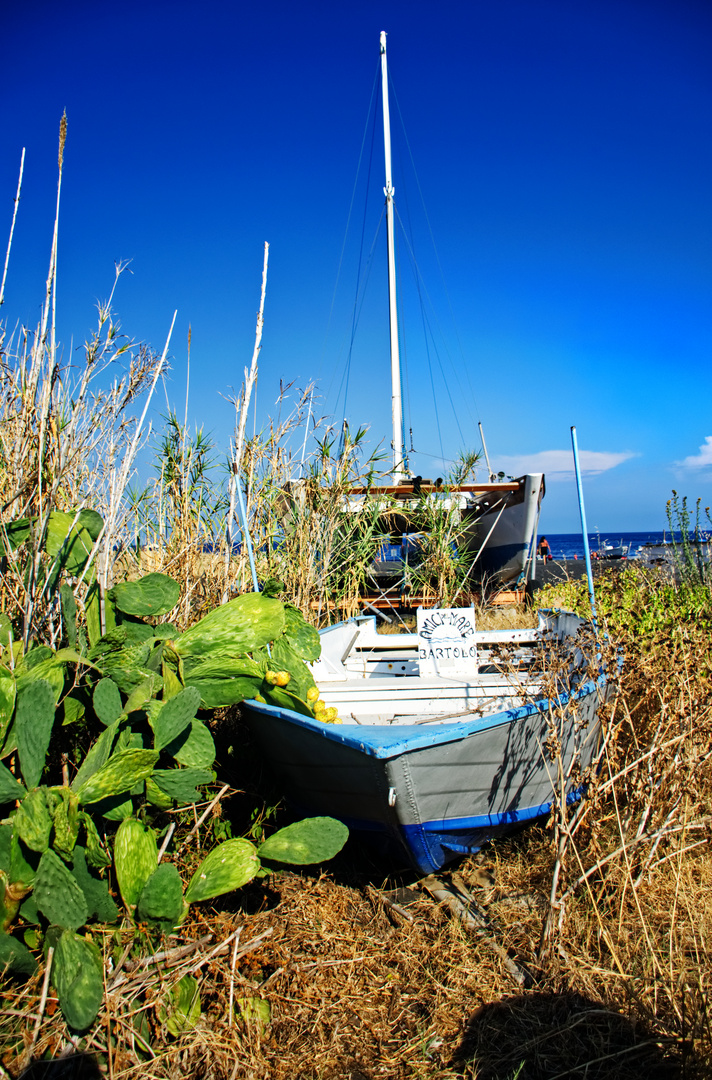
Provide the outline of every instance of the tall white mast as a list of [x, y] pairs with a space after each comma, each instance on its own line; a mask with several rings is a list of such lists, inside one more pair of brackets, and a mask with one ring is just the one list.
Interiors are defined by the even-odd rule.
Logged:
[[395, 252], [394, 247], [394, 192], [391, 173], [391, 151], [386, 44], [386, 31], [380, 33], [385, 162], [385, 178], [386, 184], [384, 191], [386, 199], [390, 335], [390, 344], [392, 391], [393, 461], [393, 482], [398, 483], [404, 478], [403, 459], [401, 375], [400, 368], [396, 292]]

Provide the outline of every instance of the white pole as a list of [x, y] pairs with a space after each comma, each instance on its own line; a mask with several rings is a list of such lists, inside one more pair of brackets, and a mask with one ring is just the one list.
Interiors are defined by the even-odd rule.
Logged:
[[380, 33], [385, 162], [385, 176], [386, 184], [384, 191], [386, 199], [389, 298], [390, 345], [392, 389], [393, 463], [393, 483], [398, 483], [404, 478], [403, 461], [401, 377], [400, 369], [396, 294], [396, 281], [394, 239], [394, 192], [391, 173], [391, 150], [386, 47], [386, 31]]

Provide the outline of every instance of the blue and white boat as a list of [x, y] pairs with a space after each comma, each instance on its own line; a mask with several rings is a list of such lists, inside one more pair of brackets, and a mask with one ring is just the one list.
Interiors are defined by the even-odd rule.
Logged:
[[291, 710], [251, 700], [242, 704], [244, 716], [277, 784], [298, 810], [338, 817], [354, 830], [371, 835], [397, 857], [427, 875], [459, 855], [476, 851], [484, 842], [549, 813], [555, 799], [578, 797], [595, 762], [599, 741], [597, 711], [606, 694], [606, 677], [596, 664], [597, 645], [589, 624], [570, 613], [541, 613], [538, 628], [477, 632], [473, 622], [458, 636], [452, 626], [463, 624], [463, 609], [435, 610], [419, 615], [440, 628], [428, 645], [428, 633], [378, 634], [373, 616], [360, 617], [322, 631], [322, 656], [312, 667], [324, 705], [338, 709], [340, 723], [327, 723]]

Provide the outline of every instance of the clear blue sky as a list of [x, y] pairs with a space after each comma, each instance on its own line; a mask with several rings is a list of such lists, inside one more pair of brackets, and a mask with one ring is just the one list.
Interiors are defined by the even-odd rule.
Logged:
[[[161, 349], [176, 308], [168, 395], [182, 413], [188, 324], [192, 325], [191, 417], [227, 449], [233, 414], [225, 396], [238, 389], [252, 350], [265, 239], [271, 247], [257, 411], [260, 423], [272, 411], [280, 382], [320, 380], [321, 410], [344, 408], [337, 396], [348, 335], [365, 194], [358, 193], [335, 309], [329, 314], [377, 61], [379, 32], [386, 29], [391, 73], [447, 289], [442, 284], [399, 128], [394, 122], [394, 180], [400, 216], [410, 216], [421, 272], [445, 339], [430, 359], [450, 370], [449, 393], [458, 410], [457, 424], [436, 373], [439, 431], [431, 407], [431, 378], [404, 276], [408, 380], [417, 471], [429, 477], [462, 448], [478, 449], [476, 421], [482, 419], [494, 467], [511, 474], [544, 466], [548, 483], [541, 530], [555, 533], [578, 528], [568, 429], [576, 423], [584, 468], [589, 523], [606, 533], [664, 527], [664, 506], [672, 488], [712, 503], [712, 306], [712, 5], [701, 0], [473, 0], [469, 2], [243, 3], [126, 0], [121, 4], [22, 0], [2, 15], [3, 133], [0, 166], [0, 237], [9, 230], [21, 150], [26, 145], [25, 179], [3, 313], [9, 323], [37, 321], [46, 274], [54, 209], [58, 123], [65, 106], [69, 120], [59, 244], [59, 331], [66, 348], [92, 328], [95, 298], [109, 295], [115, 260], [132, 260], [115, 298], [124, 331]], [[369, 423], [373, 446], [390, 431], [390, 397], [383, 247], [378, 249], [352, 361], [347, 412], [351, 423]], [[382, 204], [383, 151], [377, 132], [365, 234], [370, 244]]]

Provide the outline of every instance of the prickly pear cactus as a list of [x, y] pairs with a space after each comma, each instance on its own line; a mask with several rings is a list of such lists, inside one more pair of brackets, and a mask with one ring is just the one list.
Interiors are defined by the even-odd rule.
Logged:
[[105, 726], [109, 726], [122, 714], [123, 708], [120, 693], [117, 685], [110, 678], [103, 678], [97, 683], [93, 693], [93, 707], [98, 718]]
[[103, 967], [101, 955], [96, 945], [70, 930], [64, 930], [55, 947], [51, 975], [58, 997], [61, 1010], [69, 1027], [78, 1032], [86, 1030], [95, 1019], [103, 998]]
[[48, 849], [52, 830], [52, 818], [47, 802], [47, 789], [42, 787], [33, 789], [24, 797], [13, 819], [13, 823], [16, 834], [26, 845], [30, 850], [41, 853]]
[[235, 657], [260, 647], [277, 638], [284, 631], [284, 609], [281, 602], [258, 593], [250, 593], [241, 596], [215, 609], [182, 635], [174, 645], [176, 653], [181, 657], [205, 655]]
[[124, 820], [118, 828], [114, 843], [114, 860], [117, 878], [122, 898], [127, 908], [133, 909], [137, 903], [145, 884], [157, 868], [157, 859], [158, 855], [155, 834], [152, 829], [144, 827], [137, 819], [131, 817]]
[[318, 863], [331, 859], [342, 849], [349, 835], [348, 828], [341, 822], [331, 817], [316, 817], [302, 820], [279, 830], [266, 840], [258, 849], [259, 857], [272, 861], [303, 865]]
[[189, 727], [179, 736], [166, 746], [166, 750], [181, 764], [192, 768], [207, 769], [212, 765], [215, 759], [215, 745], [211, 734], [206, 725], [198, 721], [192, 721]]
[[188, 687], [166, 701], [161, 708], [150, 721], [154, 731], [154, 747], [158, 750], [165, 748], [185, 730], [194, 718], [200, 704], [200, 693], [195, 687]]
[[89, 804], [111, 796], [130, 791], [136, 784], [150, 776], [159, 756], [158, 751], [135, 749], [127, 749], [113, 754], [108, 761], [83, 783], [76, 792], [82, 804]]
[[48, 794], [48, 801], [51, 807], [52, 818], [54, 827], [54, 837], [53, 844], [54, 850], [66, 859], [70, 858], [77, 840], [81, 821], [80, 816], [78, 797], [67, 788], [52, 788]]
[[285, 604], [285, 637], [291, 647], [303, 661], [312, 662], [318, 659], [321, 653], [321, 640], [317, 629], [307, 622], [301, 612], [291, 604]]
[[19, 783], [8, 769], [0, 762], [0, 805], [7, 802], [22, 799], [25, 794], [25, 788]]
[[211, 852], [199, 867], [190, 882], [184, 897], [188, 903], [201, 901], [230, 892], [244, 885], [256, 875], [260, 868], [260, 863], [254, 845], [243, 839], [233, 839], [222, 843]]
[[34, 898], [37, 908], [51, 923], [74, 931], [87, 922], [88, 908], [84, 893], [72, 874], [57, 855], [51, 849], [44, 852], [40, 861], [34, 886]]
[[151, 573], [136, 581], [117, 584], [111, 591], [112, 598], [119, 611], [129, 615], [142, 618], [162, 615], [173, 609], [178, 601], [180, 593], [180, 585], [167, 575], [159, 573]]
[[176, 867], [168, 863], [164, 863], [158, 867], [147, 881], [139, 897], [137, 911], [139, 919], [144, 920], [152, 919], [166, 921], [174, 925], [181, 916], [183, 909], [183, 898], [181, 878]]
[[173, 799], [182, 804], [197, 802], [203, 797], [196, 786], [211, 783], [214, 778], [214, 773], [205, 769], [195, 768], [190, 768], [156, 770], [146, 785], [148, 799], [155, 797], [153, 792], [149, 793], [149, 785], [153, 784], [168, 801], [167, 806], [171, 805]]
[[[3, 743], [11, 722], [15, 706], [16, 690], [15, 678], [13, 672], [4, 665], [0, 663], [0, 748]], [[5, 651], [8, 647], [12, 632], [11, 624], [9, 628], [0, 626], [0, 645]]]
[[45, 758], [55, 717], [55, 696], [54, 689], [48, 681], [41, 679], [33, 679], [24, 684], [18, 691], [14, 726], [22, 774], [28, 788], [36, 787], [40, 780], [45, 762]]

